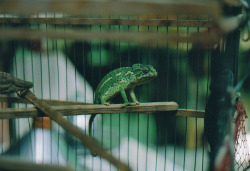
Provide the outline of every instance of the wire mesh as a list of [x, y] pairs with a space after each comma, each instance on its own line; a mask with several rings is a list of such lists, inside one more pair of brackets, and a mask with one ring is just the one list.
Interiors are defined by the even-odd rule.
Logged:
[[[167, 95], [171, 101], [184, 101], [187, 105], [188, 97], [180, 97], [182, 90], [180, 81], [184, 75], [180, 69], [180, 65], [186, 61], [185, 57], [187, 54], [180, 52], [179, 43], [166, 50], [158, 47], [153, 48], [149, 46], [143, 47], [136, 45], [132, 47], [120, 42], [115, 42], [111, 45], [101, 42], [70, 42], [66, 40], [58, 40], [54, 41], [47, 39], [41, 41], [41, 46], [36, 53], [32, 51], [33, 42], [27, 42], [26, 48], [22, 43], [16, 46], [13, 70], [14, 75], [20, 78], [34, 82], [34, 92], [39, 98], [46, 99], [53, 99], [77, 101], [79, 99], [90, 102], [93, 97], [94, 88], [103, 75], [111, 68], [115, 68], [134, 63], [152, 63], [156, 65], [158, 72], [168, 78], [176, 75], [176, 81], [164, 82], [165, 86], [172, 87], [167, 90], [161, 85], [160, 79], [164, 79], [164, 77], [159, 78], [155, 82], [137, 89], [138, 98], [142, 102], [167, 100], [167, 97], [163, 97], [159, 94], [172, 91], [176, 93]], [[165, 116], [160, 113], [155, 116], [151, 115], [139, 114], [133, 115], [134, 114], [103, 115], [95, 119], [93, 136], [98, 140], [101, 145], [112, 150], [112, 154], [117, 156], [120, 159], [125, 159], [134, 170], [172, 170], [186, 170], [189, 166], [185, 163], [190, 163], [188, 155], [189, 151], [185, 144], [185, 150], [178, 146], [181, 144], [179, 134], [188, 127], [188, 118], [185, 118], [186, 122], [184, 129], [180, 130], [179, 126], [183, 119], [170, 117], [173, 123], [171, 127], [163, 132], [158, 132], [165, 126], [159, 124], [159, 120], [166, 120]], [[85, 167], [95, 170], [115, 170], [99, 157], [93, 158], [86, 149], [82, 150], [82, 146], [78, 144], [77, 140], [71, 137], [57, 126], [48, 131], [42, 127], [40, 139], [36, 139], [38, 130], [29, 126], [24, 133], [20, 132], [25, 124], [19, 122], [24, 121], [30, 125], [29, 120], [25, 119], [18, 119], [14, 123], [18, 131], [16, 132], [17, 140], [22, 142], [24, 135], [31, 134], [31, 138], [41, 142], [41, 146], [36, 143], [30, 146], [34, 153], [41, 151], [40, 162], [44, 163], [69, 165], [76, 169], [81, 169]], [[86, 132], [87, 116], [76, 116], [74, 117], [67, 117], [67, 119], [84, 129]], [[195, 132], [195, 150], [189, 150], [195, 155], [193, 167], [195, 170], [199, 168], [197, 160], [197, 124], [198, 120], [194, 119], [195, 127], [193, 128]], [[110, 59], [107, 68], [103, 67], [105, 60], [109, 55], [103, 55], [104, 52], [113, 55], [114, 63]], [[162, 136], [165, 141], [159, 140], [160, 135], [167, 135], [168, 133], [173, 135], [173, 145], [168, 138]], [[196, 104], [196, 109], [198, 109], [198, 92], [199, 80], [197, 77]], [[18, 144], [18, 156], [23, 156], [21, 149], [26, 148]], [[87, 60], [82, 56], [81, 51], [90, 53]], [[59, 50], [58, 43], [64, 48], [66, 55]], [[83, 62], [81, 69], [77, 67], [79, 58]], [[192, 136], [185, 131], [185, 139]], [[179, 161], [180, 155], [184, 157], [183, 163]], [[104, 48], [106, 46], [112, 46], [110, 51]], [[31, 156], [32, 160], [39, 162], [36, 157]], [[83, 46], [90, 46], [90, 49], [82, 49]], [[165, 65], [169, 66], [173, 66], [164, 71]], [[128, 53], [121, 50], [122, 48], [131, 51]], [[80, 74], [81, 70], [84, 70], [83, 79]], [[166, 58], [163, 53], [167, 52], [169, 56]], [[148, 31], [155, 28], [147, 26]], [[137, 30], [144, 29], [137, 25]], [[56, 153], [52, 155], [53, 149], [56, 149]], [[91, 26], [90, 30], [95, 29], [95, 26]], [[86, 81], [92, 82], [92, 87]], [[128, 55], [134, 57], [126, 59]], [[163, 66], [157, 67], [160, 64], [166, 64]], [[101, 33], [103, 27], [99, 26]], [[156, 133], [151, 133], [153, 128]], [[161, 152], [163, 147], [164, 150], [165, 154]], [[118, 26], [119, 31], [122, 26]], [[86, 62], [90, 62], [89, 67]], [[175, 88], [169, 84], [174, 84]], [[123, 130], [128, 130], [126, 134]], [[31, 155], [35, 155], [31, 150]], [[53, 145], [53, 141], [57, 142]], [[34, 129], [37, 131], [33, 133]], [[19, 105], [17, 107], [23, 107]]]
[[[153, 65], [158, 73], [158, 77], [150, 83], [135, 88], [137, 97], [141, 103], [148, 102], [174, 101], [178, 103], [179, 108], [199, 110], [204, 110], [209, 90], [211, 54], [214, 47], [197, 43], [190, 40], [173, 42], [166, 40], [163, 44], [159, 41], [151, 42], [149, 38], [144, 42], [139, 39], [135, 41], [129, 41], [116, 39], [109, 41], [100, 39], [72, 40], [65, 38], [54, 39], [48, 37], [44, 38], [33, 38], [29, 40], [4, 40], [0, 46], [6, 46], [5, 57], [11, 59], [4, 68], [0, 69], [11, 73], [17, 77], [34, 83], [32, 90], [38, 98], [92, 103], [94, 98], [94, 92], [101, 78], [113, 69], [126, 66], [131, 66], [136, 63], [149, 64]], [[207, 170], [208, 154], [203, 134], [204, 118], [192, 117], [176, 117], [173, 112], [157, 112], [152, 114], [140, 113], [123, 113], [99, 115], [93, 122], [93, 136], [100, 145], [109, 150], [111, 154], [123, 161], [134, 170]], [[41, 120], [43, 126], [39, 128], [35, 127], [37, 120], [32, 118], [19, 119], [1, 120], [2, 132], [1, 154], [22, 158], [26, 155], [26, 159], [35, 163], [45, 163], [70, 166], [76, 170], [116, 170], [113, 166], [105, 160], [99, 157], [93, 157], [88, 149], [80, 144], [78, 140], [66, 132], [51, 120], [51, 129], [43, 128], [45, 120]], [[203, 33], [209, 36], [211, 32], [210, 27], [167, 25], [124, 25], [110, 24], [106, 25], [94, 24], [65, 24], [59, 25], [51, 23], [9, 24], [2, 24], [0, 28], [26, 28], [30, 29], [62, 31], [67, 33], [68, 29], [82, 29], [96, 33], [117, 32], [122, 35], [124, 31], [137, 33], [139, 37], [142, 32], [172, 35], [173, 33], [179, 36], [184, 34], [188, 36], [197, 33]], [[67, 120], [80, 128], [87, 134], [89, 115], [84, 114], [75, 116], [66, 116]], [[91, 18], [70, 17], [66, 15], [52, 14], [45, 14], [45, 16], [38, 15], [29, 18], [42, 19], [87, 19], [91, 22]], [[191, 16], [174, 16], [168, 15], [163, 18], [164, 20], [179, 23], [195, 18]], [[108, 16], [109, 20], [135, 19], [130, 16]], [[32, 107], [32, 105], [15, 104], [7, 107], [18, 108]], [[209, 23], [209, 18], [200, 16], [195, 20]], [[113, 98], [113, 103], [123, 103], [120, 96]], [[5, 108], [5, 103], [1, 101], [1, 107]], [[151, 19], [143, 17], [134, 20]], [[9, 125], [8, 129], [4, 129], [4, 125]], [[7, 17], [16, 19], [16, 16]], [[6, 141], [5, 135], [9, 136]]]

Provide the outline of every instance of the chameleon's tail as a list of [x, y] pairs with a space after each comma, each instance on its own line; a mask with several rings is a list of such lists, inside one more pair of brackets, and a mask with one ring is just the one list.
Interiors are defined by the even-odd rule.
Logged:
[[[94, 120], [94, 119], [96, 116], [96, 114], [92, 114], [89, 120], [88, 130], [90, 138], [91, 136], [92, 138], [92, 124]], [[92, 153], [92, 156], [96, 157], [98, 155], [96, 153]]]

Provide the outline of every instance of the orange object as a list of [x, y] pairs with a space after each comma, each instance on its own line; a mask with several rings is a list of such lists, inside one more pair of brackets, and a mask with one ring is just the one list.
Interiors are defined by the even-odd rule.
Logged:
[[34, 126], [36, 128], [51, 129], [51, 119], [48, 117], [38, 117], [34, 119], [33, 127]]

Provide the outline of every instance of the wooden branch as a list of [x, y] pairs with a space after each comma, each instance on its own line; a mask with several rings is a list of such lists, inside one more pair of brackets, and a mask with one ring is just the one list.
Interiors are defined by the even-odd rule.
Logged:
[[12, 157], [0, 157], [0, 170], [5, 171], [35, 171], [33, 170], [40, 171], [73, 171], [71, 168], [67, 167], [54, 165], [42, 164], [37, 164], [33, 163], [18, 159], [16, 159]]
[[155, 1], [150, 2], [148, 1], [113, 1], [81, 0], [73, 0], [75, 1], [67, 0], [38, 0], [34, 1], [26, 0], [0, 0], [0, 13], [21, 14], [27, 14], [48, 13], [60, 13], [76, 15], [95, 15], [93, 16], [104, 15], [108, 16], [111, 15], [116, 15], [136, 16], [140, 15], [144, 16], [153, 15], [157, 16], [174, 14], [179, 15], [196, 15], [205, 14], [216, 17], [220, 12], [220, 7], [218, 3], [209, 2], [193, 1]]
[[[51, 107], [53, 110], [58, 111], [64, 115], [65, 116], [79, 115], [96, 114], [106, 114], [129, 113], [145, 113], [164, 112], [166, 112], [162, 114], [169, 114], [165, 111], [177, 111], [176, 114], [177, 117], [197, 117], [204, 118], [204, 116], [205, 112], [203, 111], [197, 110], [199, 111], [194, 110], [178, 109], [178, 104], [174, 102], [156, 102], [152, 103], [140, 103], [140, 105], [136, 106], [128, 106], [124, 108], [121, 108], [121, 104], [111, 104], [110, 106], [98, 105], [75, 105], [61, 106], [57, 106]], [[4, 108], [0, 110], [0, 119], [11, 119], [18, 118], [37, 117], [41, 117], [46, 116], [39, 111], [35, 108]]]
[[229, 6], [240, 7], [242, 5], [240, 1], [241, 0], [221, 0], [223, 3], [228, 5]]
[[94, 18], [0, 18], [0, 23], [5, 24], [3, 23], [22, 24], [45, 24], [66, 25], [117, 25], [126, 25], [153, 26], [173, 26], [178, 27], [176, 26], [183, 27], [213, 27], [217, 26], [212, 21], [202, 20], [178, 20], [156, 19], [116, 19]]
[[[109, 106], [101, 105], [103, 104], [97, 105], [77, 105], [57, 106], [53, 106], [51, 107], [52, 109], [61, 113], [66, 116], [74, 115], [91, 114], [108, 114], [115, 113], [113, 114], [122, 113], [153, 113], [159, 111], [174, 111], [178, 109], [178, 104], [174, 102], [157, 102], [153, 103], [140, 103], [140, 105], [136, 106], [128, 106], [124, 108], [121, 108], [121, 104], [112, 104]], [[4, 108], [0, 110], [0, 118], [4, 118], [8, 119], [15, 118], [19, 118], [34, 117], [45, 116], [35, 108]]]
[[122, 32], [116, 31], [92, 31], [80, 29], [68, 30], [65, 31], [59, 30], [56, 31], [51, 29], [46, 30], [32, 29], [13, 29], [0, 29], [0, 39], [26, 39], [43, 38], [45, 37], [55, 39], [65, 39], [84, 40], [88, 41], [97, 40], [111, 41], [112, 42], [116, 41], [137, 42], [143, 44], [143, 43], [148, 45], [148, 43], [152, 45], [158, 44], [161, 45], [166, 45], [168, 41], [171, 42], [187, 42], [205, 45], [213, 45], [219, 41], [219, 35], [215, 32], [209, 33], [193, 33], [188, 35], [180, 33], [177, 36], [176, 32], [167, 32], [169, 33], [163, 32], [130, 32], [126, 31]]
[[49, 105], [38, 99], [36, 97], [30, 90], [25, 90], [17, 93], [20, 97], [24, 97], [25, 98], [33, 104], [40, 110], [50, 117], [53, 120], [59, 125], [71, 134], [80, 140], [84, 146], [88, 147], [92, 153], [94, 153], [107, 160], [115, 166], [120, 170], [123, 171], [127, 171], [131, 170], [128, 166], [123, 163], [115, 158], [105, 150], [97, 144], [95, 140], [92, 137], [88, 136], [77, 127], [75, 126], [66, 119], [65, 119], [61, 113], [52, 109]]
[[[90, 103], [79, 102], [69, 101], [53, 100], [42, 99], [38, 99], [41, 101], [43, 101], [48, 104], [52, 106], [67, 105], [81, 105], [92, 104]], [[16, 97], [2, 96], [4, 97], [0, 97], [0, 102], [13, 103], [20, 103], [31, 104], [28, 100]]]
[[182, 109], [178, 109], [177, 114], [176, 112], [176, 116], [189, 117], [193, 117], [204, 118], [205, 116], [205, 111], [203, 110], [192, 110]]

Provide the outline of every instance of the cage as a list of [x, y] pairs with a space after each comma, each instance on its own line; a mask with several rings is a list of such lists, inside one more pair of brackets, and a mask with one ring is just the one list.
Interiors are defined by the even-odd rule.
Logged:
[[[233, 73], [233, 84], [237, 85], [239, 71], [241, 75], [246, 69], [239, 69], [239, 53], [244, 53], [242, 59], [246, 63], [249, 52], [249, 43], [244, 44], [245, 48], [239, 50], [240, 38], [240, 31], [249, 19], [249, 8], [241, 1], [137, 1], [39, 0], [34, 1], [24, 0], [1, 0], [0, 5], [0, 71], [9, 73], [20, 79], [33, 82], [30, 96], [25, 94], [21, 97], [14, 93], [6, 95], [1, 95], [0, 123], [1, 165], [12, 170], [35, 168], [66, 170], [115, 170], [119, 169], [144, 170], [209, 170], [209, 153], [208, 144], [204, 135], [204, 120], [206, 107], [221, 109], [217, 104], [208, 105], [213, 90], [227, 82], [227, 76], [217, 77], [225, 69], [230, 69]], [[121, 107], [124, 102], [119, 94], [111, 99], [112, 104], [108, 106], [101, 104], [93, 104], [98, 85], [103, 77], [112, 70], [123, 67], [131, 67], [137, 63], [153, 66], [157, 72], [157, 77], [150, 82], [134, 87], [135, 93], [140, 105]], [[236, 156], [232, 162], [236, 170], [243, 170], [247, 168], [249, 163], [249, 156], [240, 161]], [[63, 125], [74, 125], [82, 134], [74, 134]], [[225, 109], [229, 114], [224, 119], [231, 119], [232, 112], [233, 105]], [[57, 115], [63, 115], [66, 120], [62, 125], [57, 119]], [[90, 115], [97, 114], [93, 122], [93, 126], [89, 125]], [[231, 165], [216, 158], [220, 165], [227, 166]], [[215, 140], [221, 135], [214, 131], [213, 135]], [[89, 139], [88, 132], [91, 127], [91, 141], [85, 142]], [[247, 15], [241, 15], [242, 5]], [[244, 146], [243, 150], [248, 155], [248, 147]], [[8, 162], [15, 160], [18, 167]], [[229, 82], [221, 91], [227, 90]], [[228, 131], [225, 124], [222, 132]], [[97, 152], [97, 156], [93, 156], [92, 151]], [[214, 119], [223, 120], [219, 117]]]

